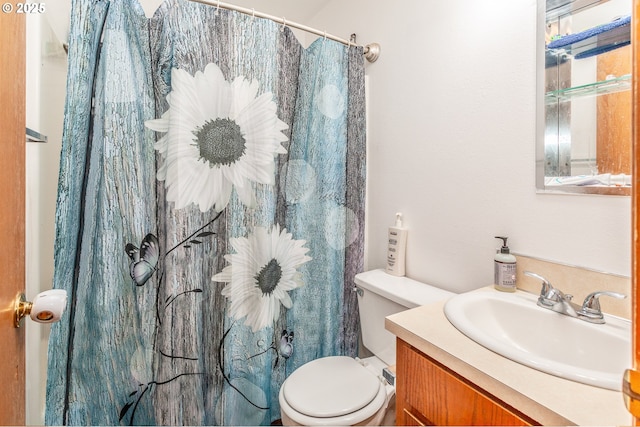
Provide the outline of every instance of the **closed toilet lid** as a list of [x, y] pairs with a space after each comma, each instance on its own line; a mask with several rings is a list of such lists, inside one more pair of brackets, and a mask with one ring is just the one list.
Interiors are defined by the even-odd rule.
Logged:
[[317, 359], [302, 366], [293, 372], [284, 383], [282, 387], [283, 396], [287, 402], [294, 410], [311, 417], [338, 417], [357, 411], [369, 404], [376, 396], [381, 386], [381, 381], [371, 372], [352, 358], [344, 356], [337, 356]]

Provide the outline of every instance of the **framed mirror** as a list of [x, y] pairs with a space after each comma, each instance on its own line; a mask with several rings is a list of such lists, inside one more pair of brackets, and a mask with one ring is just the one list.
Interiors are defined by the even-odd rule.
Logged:
[[631, 0], [538, 0], [538, 39], [537, 100], [538, 106], [536, 161], [536, 183], [538, 192], [630, 195], [632, 159], [631, 139], [632, 133], [631, 46]]

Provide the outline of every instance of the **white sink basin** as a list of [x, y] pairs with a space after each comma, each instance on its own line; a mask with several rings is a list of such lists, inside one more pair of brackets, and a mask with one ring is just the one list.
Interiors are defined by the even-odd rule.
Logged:
[[592, 324], [536, 306], [537, 297], [526, 292], [506, 293], [490, 290], [481, 290], [458, 295], [446, 302], [444, 309], [445, 315], [456, 328], [471, 339], [494, 352], [519, 363], [549, 374], [602, 388], [620, 391], [624, 371], [631, 367], [630, 322], [619, 318], [605, 315], [606, 324]]

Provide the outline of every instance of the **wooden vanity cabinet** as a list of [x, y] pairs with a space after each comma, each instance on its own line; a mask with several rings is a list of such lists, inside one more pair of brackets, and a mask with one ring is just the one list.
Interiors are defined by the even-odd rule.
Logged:
[[460, 425], [525, 426], [538, 424], [523, 414], [505, 404], [493, 396], [400, 339], [397, 339], [396, 375], [396, 424], [409, 426], [436, 425], [441, 426]]

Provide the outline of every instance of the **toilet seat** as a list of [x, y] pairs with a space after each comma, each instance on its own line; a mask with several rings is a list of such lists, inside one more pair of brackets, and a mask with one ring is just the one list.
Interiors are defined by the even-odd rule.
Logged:
[[386, 405], [389, 394], [388, 387], [378, 376], [354, 359], [346, 356], [332, 356], [314, 360], [302, 366], [287, 378], [280, 390], [280, 405], [290, 418], [302, 425], [320, 424], [325, 425], [353, 425], [372, 417]]

